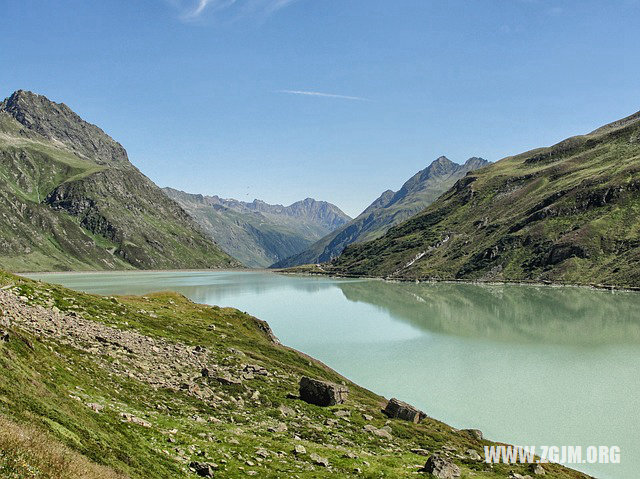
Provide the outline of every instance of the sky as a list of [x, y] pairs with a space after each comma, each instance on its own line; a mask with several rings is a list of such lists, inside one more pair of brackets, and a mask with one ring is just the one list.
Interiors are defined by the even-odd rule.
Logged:
[[474, 155], [492, 161], [580, 134], [640, 110], [640, 0], [265, 0], [0, 0], [4, 19], [0, 41], [0, 96], [7, 97], [16, 89], [30, 90], [66, 104], [124, 145], [132, 162], [160, 186], [248, 201], [256, 198], [285, 205], [307, 197], [330, 201], [354, 217], [386, 189], [398, 189], [404, 181], [442, 154], [459, 163]]

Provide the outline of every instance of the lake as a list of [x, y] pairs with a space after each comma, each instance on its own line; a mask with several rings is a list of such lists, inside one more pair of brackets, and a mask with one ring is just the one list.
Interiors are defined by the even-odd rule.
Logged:
[[347, 280], [319, 277], [291, 277], [268, 272], [201, 272], [142, 272], [42, 274], [28, 276], [64, 285], [74, 289], [101, 294], [140, 294], [164, 290], [178, 291], [198, 303], [235, 307], [267, 321], [283, 343], [321, 360], [350, 379], [386, 397], [394, 396], [421, 407], [426, 413], [455, 427], [481, 429], [489, 439], [524, 445], [621, 446], [621, 464], [572, 466], [602, 478], [638, 478], [640, 461], [640, 293], [597, 291], [583, 288], [542, 286], [388, 283], [375, 280]]

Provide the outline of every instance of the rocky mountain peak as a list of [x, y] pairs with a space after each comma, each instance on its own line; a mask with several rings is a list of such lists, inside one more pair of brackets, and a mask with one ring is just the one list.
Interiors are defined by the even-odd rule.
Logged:
[[85, 121], [63, 103], [55, 103], [44, 96], [23, 90], [18, 90], [0, 104], [0, 111], [6, 112], [25, 127], [52, 141], [63, 144], [81, 156], [101, 164], [128, 161], [127, 154], [123, 147], [98, 127]]
[[471, 170], [472, 169], [476, 169], [480, 168], [489, 164], [489, 161], [486, 160], [480, 157], [470, 157], [464, 164], [465, 167]]

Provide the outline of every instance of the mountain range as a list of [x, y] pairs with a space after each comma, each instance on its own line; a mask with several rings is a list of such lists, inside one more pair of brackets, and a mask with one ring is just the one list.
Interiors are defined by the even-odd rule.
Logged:
[[186, 193], [172, 188], [164, 188], [164, 192], [181, 206], [200, 226], [211, 237], [229, 254], [249, 267], [266, 267], [285, 258], [300, 253], [315, 241], [351, 220], [352, 219], [333, 204], [308, 198], [294, 203], [289, 206], [271, 205], [259, 200], [248, 202], [203, 195]]
[[347, 245], [374, 240], [386, 233], [389, 229], [423, 210], [454, 184], [459, 179], [463, 177], [469, 172], [488, 165], [489, 161], [476, 157], [470, 158], [462, 165], [453, 162], [444, 156], [441, 156], [424, 169], [417, 173], [404, 183], [398, 191], [387, 190], [357, 217], [317, 241], [304, 251], [296, 255], [275, 263], [273, 268], [279, 268], [326, 262], [340, 255]]
[[581, 284], [602, 284], [629, 287], [640, 287], [640, 112], [604, 126], [588, 134], [569, 138], [555, 145], [508, 157], [464, 177], [424, 211], [405, 222], [390, 229], [384, 236], [367, 243], [350, 245], [326, 270], [334, 273], [406, 279], [440, 279], [502, 281], [544, 281]]
[[0, 268], [14, 271], [69, 270], [211, 268], [238, 266], [238, 262], [222, 251], [193, 221], [181, 208], [129, 162], [125, 149], [96, 126], [85, 121], [64, 104], [55, 103], [42, 96], [26, 91], [17, 91], [0, 103]]

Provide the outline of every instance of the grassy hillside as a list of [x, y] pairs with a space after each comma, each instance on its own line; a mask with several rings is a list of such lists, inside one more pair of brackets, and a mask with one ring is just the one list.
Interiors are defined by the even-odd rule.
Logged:
[[454, 163], [445, 157], [440, 157], [425, 169], [417, 173], [404, 184], [398, 192], [387, 190], [356, 218], [321, 239], [299, 254], [275, 263], [273, 267], [280, 268], [306, 264], [326, 262], [340, 255], [348, 244], [370, 241], [383, 235], [393, 226], [422, 211], [468, 172], [487, 165], [487, 161], [480, 158], [471, 158], [461, 165]]
[[228, 253], [249, 267], [267, 267], [280, 260], [299, 253], [323, 236], [347, 222], [351, 219], [334, 205], [326, 202], [309, 199], [297, 202], [289, 206], [271, 205], [257, 200], [251, 203], [222, 199], [216, 196], [205, 196], [197, 194], [191, 194], [170, 188], [163, 188], [164, 192], [181, 206], [202, 228], [211, 237]]
[[13, 271], [78, 270], [144, 268], [203, 268], [229, 266], [238, 264], [205, 236], [182, 209], [130, 163], [123, 148], [94, 125], [85, 122], [63, 104], [57, 104], [33, 93], [19, 91], [0, 104], [0, 266]]
[[[418, 424], [387, 418], [380, 412], [384, 399], [354, 384], [314, 360], [274, 342], [267, 324], [237, 310], [194, 304], [178, 294], [166, 293], [135, 297], [100, 297], [0, 273], [0, 337], [0, 470], [2, 477], [87, 478], [164, 478], [197, 477], [188, 466], [194, 461], [211, 463], [217, 477], [233, 478], [254, 475], [261, 478], [386, 477], [413, 477], [430, 453], [437, 452], [450, 458], [462, 468], [462, 478], [507, 478], [512, 470], [524, 474], [531, 472], [531, 465], [488, 465], [472, 455], [471, 449], [481, 453], [488, 442], [429, 418]], [[351, 391], [346, 404], [324, 408], [311, 405], [295, 398], [301, 375], [345, 383]], [[554, 465], [544, 465], [549, 478], [585, 478], [585, 475]]]
[[423, 278], [481, 280], [528, 280], [640, 287], [640, 114], [636, 114], [585, 135], [570, 138], [548, 148], [542, 148], [504, 159], [488, 167], [468, 175], [422, 213], [389, 231], [384, 237], [368, 243], [350, 246], [335, 263], [325, 269], [338, 273], [414, 279]]

